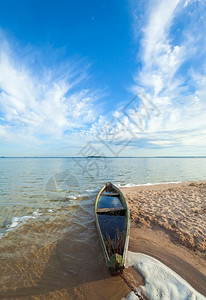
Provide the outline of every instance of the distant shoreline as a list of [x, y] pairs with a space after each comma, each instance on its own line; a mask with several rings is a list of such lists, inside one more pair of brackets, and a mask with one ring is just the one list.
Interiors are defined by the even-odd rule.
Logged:
[[78, 157], [72, 156], [61, 156], [57, 157], [53, 156], [52, 157], [46, 156], [38, 156], [40, 157], [34, 156], [0, 156], [0, 160], [2, 158], [36, 158], [34, 159], [43, 158], [50, 158], [48, 159], [55, 158], [72, 158], [74, 159], [79, 158], [83, 159], [100, 158], [98, 159], [107, 158], [117, 158], [115, 159], [122, 158], [155, 158], [159, 159], [157, 158], [206, 158], [206, 156], [141, 156], [143, 157], [139, 156], [135, 157], [131, 156], [124, 156], [120, 157], [110, 156], [92, 156], [84, 157], [76, 156]]

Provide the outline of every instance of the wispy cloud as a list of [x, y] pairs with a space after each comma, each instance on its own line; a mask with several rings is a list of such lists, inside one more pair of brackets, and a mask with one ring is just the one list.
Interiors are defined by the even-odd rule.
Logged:
[[[49, 68], [42, 67], [38, 72], [29, 65], [27, 58], [18, 57], [6, 41], [1, 39], [0, 62], [0, 139], [11, 143], [40, 144], [63, 139], [64, 137], [78, 129], [83, 128], [94, 121], [98, 115], [98, 111], [94, 104], [98, 96], [96, 91], [83, 86], [83, 84], [88, 72], [86, 63], [81, 66], [74, 67], [75, 63], [65, 63], [63, 68], [60, 66]], [[32, 50], [29, 55], [32, 61]]]
[[147, 127], [144, 133], [145, 137], [149, 143], [157, 146], [166, 147], [203, 145], [206, 146], [205, 134], [206, 122], [205, 114], [206, 108], [206, 87], [205, 83], [206, 77], [206, 51], [205, 45], [206, 41], [204, 16], [206, 12], [206, 6], [203, 1], [168, 1], [161, 0], [157, 1], [150, 1], [147, 10], [148, 19], [146, 25], [142, 26], [143, 36], [141, 42], [141, 52], [140, 54], [142, 66], [141, 70], [135, 75], [134, 79], [136, 83], [132, 88], [133, 94], [141, 89], [162, 112], [157, 118], [153, 117], [147, 120]]
[[[123, 155], [132, 149], [135, 156], [135, 149], [162, 149], [161, 155], [167, 155], [168, 153], [185, 155], [190, 154], [205, 154], [206, 138], [206, 120], [205, 116], [206, 108], [206, 33], [206, 28], [204, 17], [206, 10], [206, 4], [202, 1], [185, 1], [179, 0], [169, 1], [160, 0], [156, 1], [148, 1], [148, 6], [132, 1], [134, 23], [133, 21], [135, 36], [138, 40], [136, 42], [140, 44], [137, 56], [140, 63], [138, 70], [134, 77], [135, 84], [130, 89], [133, 94], [140, 93], [155, 105], [161, 113], [148, 115], [143, 111], [142, 106], [129, 109], [126, 116], [121, 110], [113, 113], [116, 118], [113, 122], [112, 127], [109, 133], [113, 140], [110, 146], [113, 147], [122, 141], [126, 140], [130, 141], [131, 149], [125, 147]], [[91, 134], [96, 142], [100, 131], [103, 122], [101, 118], [100, 121], [95, 123], [87, 134]], [[137, 126], [139, 119], [144, 114], [142, 121], [144, 130]], [[142, 33], [137, 35], [137, 28]], [[117, 122], [120, 115], [121, 122]], [[142, 156], [144, 153], [137, 152]], [[145, 16], [144, 21], [141, 15]], [[198, 146], [202, 149], [200, 152]]]
[[[201, 146], [204, 152], [206, 144], [206, 117], [206, 25], [205, 20], [206, 8], [205, 0], [179, 0], [167, 1], [163, 0], [137, 1], [131, 0], [133, 4], [133, 23], [137, 47], [137, 71], [134, 75], [134, 84], [129, 90], [134, 94], [141, 91], [158, 109], [161, 113], [157, 115], [153, 114], [149, 117], [144, 118], [144, 129], [143, 131], [130, 120], [136, 116], [138, 124], [138, 114], [142, 114], [142, 108], [128, 111], [128, 115], [123, 114], [121, 110], [112, 113], [116, 117], [109, 136], [119, 133], [114, 139], [114, 147], [121, 141], [130, 139], [134, 150], [141, 144], [141, 149], [163, 149], [162, 155], [169, 149], [181, 150], [181, 154]], [[22, 143], [34, 145], [61, 142], [78, 146], [92, 139], [97, 145], [100, 132], [111, 118], [107, 116], [101, 117], [96, 100], [100, 99], [98, 91], [88, 87], [87, 80], [89, 71], [87, 64], [64, 63], [64, 66], [42, 67], [35, 67], [32, 50], [27, 57], [19, 57], [1, 36], [0, 48], [0, 138], [11, 143]], [[120, 115], [122, 122], [117, 122]], [[112, 107], [110, 107], [110, 117], [112, 112]], [[99, 140], [99, 147], [103, 146]], [[127, 154], [128, 147], [124, 153]]]

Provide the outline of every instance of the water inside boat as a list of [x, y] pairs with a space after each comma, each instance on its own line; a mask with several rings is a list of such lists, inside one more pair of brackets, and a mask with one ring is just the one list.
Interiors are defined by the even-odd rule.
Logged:
[[115, 197], [110, 196], [102, 195], [104, 196], [100, 196], [100, 198], [98, 202], [97, 208], [99, 209], [104, 208], [110, 208], [121, 207], [123, 208], [122, 204], [119, 198], [120, 197], [114, 196]]
[[[124, 246], [125, 242], [126, 234], [125, 236], [126, 230], [126, 217], [124, 208], [118, 195], [117, 197], [115, 193], [113, 198], [110, 193], [109, 197], [104, 192], [98, 202], [97, 209], [100, 210], [105, 209], [106, 213], [99, 213], [98, 216], [99, 225], [102, 233], [109, 257], [116, 253], [123, 255]], [[110, 210], [116, 208], [118, 209], [110, 214]]]

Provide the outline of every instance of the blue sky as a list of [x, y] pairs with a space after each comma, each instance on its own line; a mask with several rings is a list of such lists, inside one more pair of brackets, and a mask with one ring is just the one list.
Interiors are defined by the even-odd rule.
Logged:
[[0, 156], [71, 156], [94, 155], [146, 156], [191, 155], [206, 155], [206, 143], [206, 3], [202, 0], [108, 1], [28, 0], [8, 0], [1, 2], [0, 19]]

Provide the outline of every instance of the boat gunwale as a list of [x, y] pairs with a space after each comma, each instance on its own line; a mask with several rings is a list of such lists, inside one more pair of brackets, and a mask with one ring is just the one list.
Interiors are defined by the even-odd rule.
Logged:
[[104, 256], [106, 261], [107, 266], [109, 267], [110, 265], [110, 258], [109, 258], [107, 250], [105, 245], [103, 236], [101, 230], [98, 219], [97, 212], [96, 212], [99, 199], [102, 193], [106, 187], [106, 183], [100, 190], [95, 201], [95, 218], [98, 234], [100, 238], [101, 245], [103, 249]]
[[[115, 191], [116, 191], [119, 193], [119, 197], [118, 197], [122, 205], [126, 212], [125, 215], [126, 220], [125, 225], [126, 229], [125, 236], [125, 241], [123, 253], [122, 257], [122, 261], [121, 265], [123, 268], [126, 262], [126, 258], [128, 247], [129, 242], [130, 222], [130, 213], [128, 205], [126, 200], [124, 196], [120, 190], [114, 185], [111, 182], [111, 184]], [[103, 251], [107, 266], [110, 267], [111, 267], [110, 260], [105, 244], [101, 229], [99, 223], [97, 210], [97, 206], [101, 195], [103, 193], [107, 186], [107, 184], [105, 184], [99, 191], [95, 201], [95, 217], [96, 225], [102, 248], [103, 248]]]

